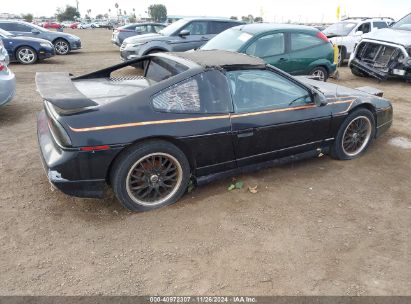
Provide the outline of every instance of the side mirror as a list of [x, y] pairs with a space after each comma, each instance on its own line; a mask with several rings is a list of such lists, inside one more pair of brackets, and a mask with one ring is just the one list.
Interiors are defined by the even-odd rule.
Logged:
[[180, 30], [179, 36], [181, 37], [185, 37], [191, 34], [190, 33], [188, 30], [182, 30], [181, 32]]
[[313, 100], [315, 104], [319, 106], [323, 106], [327, 105], [327, 101], [326, 97], [322, 94], [318, 92], [313, 90], [312, 93]]
[[36, 34], [40, 34], [40, 31], [36, 29], [32, 29], [31, 32], [31, 33]]
[[357, 33], [356, 31], [354, 35], [357, 36], [362, 36], [364, 33], [361, 31], [357, 31]]

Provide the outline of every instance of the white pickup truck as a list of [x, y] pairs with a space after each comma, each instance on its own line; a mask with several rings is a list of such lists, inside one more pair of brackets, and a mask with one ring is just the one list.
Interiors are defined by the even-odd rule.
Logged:
[[363, 34], [370, 33], [382, 28], [387, 28], [390, 24], [394, 22], [394, 19], [387, 17], [370, 18], [364, 17], [358, 17], [354, 18], [347, 18], [326, 28], [323, 32], [330, 40], [334, 44], [338, 46], [339, 50], [338, 64], [340, 65], [347, 59], [349, 59], [350, 55], [354, 50], [355, 45], [361, 40]]

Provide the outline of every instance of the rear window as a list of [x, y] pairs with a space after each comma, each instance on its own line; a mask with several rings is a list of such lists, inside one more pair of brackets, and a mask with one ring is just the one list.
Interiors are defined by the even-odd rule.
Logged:
[[293, 51], [300, 50], [316, 46], [324, 43], [324, 41], [319, 38], [318, 37], [307, 34], [299, 33], [292, 33], [291, 36], [291, 48]]
[[202, 73], [172, 86], [154, 95], [152, 102], [154, 108], [160, 111], [176, 113], [211, 113], [215, 114], [222, 113], [227, 113], [232, 111], [232, 107], [228, 85], [226, 77], [221, 72], [214, 70]]
[[177, 62], [163, 58], [153, 58], [149, 63], [145, 73], [145, 77], [154, 81], [157, 82], [167, 79], [180, 73], [188, 69], [189, 68]]

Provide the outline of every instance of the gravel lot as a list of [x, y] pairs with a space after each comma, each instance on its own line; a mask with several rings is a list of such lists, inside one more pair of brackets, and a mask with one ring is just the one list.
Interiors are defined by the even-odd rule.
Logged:
[[[39, 158], [36, 136], [36, 113], [42, 109], [42, 102], [35, 89], [34, 76], [37, 71], [68, 71], [79, 74], [120, 62], [118, 48], [110, 43], [111, 30], [70, 30], [82, 38], [84, 48], [67, 56], [59, 56], [32, 66], [11, 64], [18, 80], [17, 97], [0, 111], [0, 295], [88, 295], [92, 294], [143, 295], [154, 294], [183, 295], [245, 295], [411, 295], [411, 180], [411, 85], [400, 81], [378, 82], [372, 79], [356, 78], [346, 67], [341, 69], [341, 84], [351, 87], [369, 85], [382, 89], [394, 105], [395, 121], [389, 132], [375, 142], [363, 157], [352, 161], [336, 161], [327, 156], [275, 168], [236, 178], [245, 182], [244, 190], [227, 191], [230, 180], [220, 181], [197, 189], [172, 206], [146, 213], [131, 213], [123, 209], [110, 192], [105, 200], [72, 198], [51, 190]], [[250, 194], [246, 187], [258, 185], [258, 193]]]

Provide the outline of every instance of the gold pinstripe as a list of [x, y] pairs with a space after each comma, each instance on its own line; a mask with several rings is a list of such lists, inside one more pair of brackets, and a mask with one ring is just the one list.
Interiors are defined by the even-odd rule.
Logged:
[[[120, 128], [134, 127], [150, 125], [168, 124], [175, 123], [179, 123], [197, 121], [203, 121], [221, 119], [233, 118], [233, 119], [237, 118], [261, 115], [275, 113], [314, 108], [317, 107], [314, 105], [308, 105], [290, 108], [268, 110], [256, 112], [243, 113], [239, 114], [231, 114], [210, 116], [194, 117], [190, 118], [176, 119], [163, 120], [151, 121], [145, 121], [129, 123], [101, 126], [81, 128], [76, 128], [69, 126], [70, 129], [75, 132], [86, 132], [104, 130]], [[351, 106], [355, 99], [351, 99], [349, 100], [341, 100], [327, 103], [327, 105], [350, 103], [350, 104], [346, 110], [340, 113], [348, 112]]]

